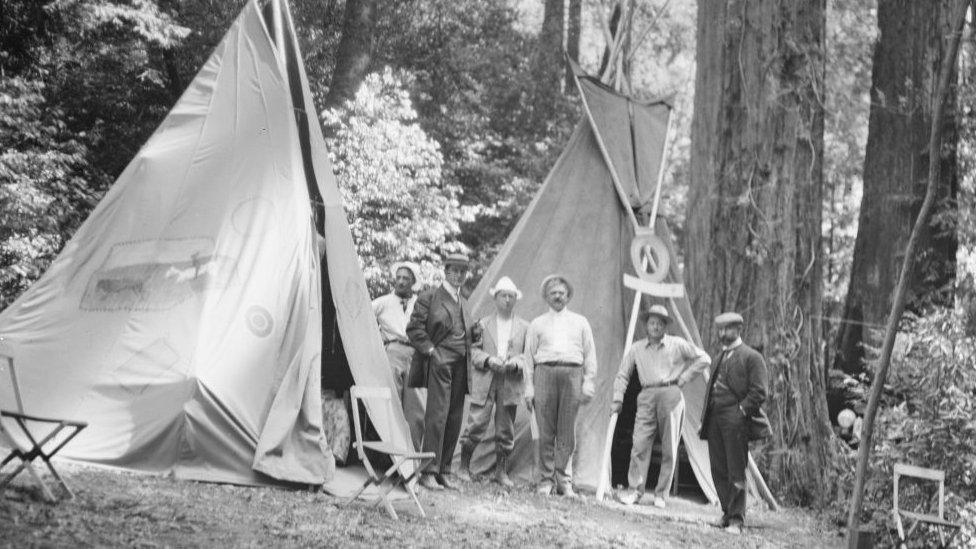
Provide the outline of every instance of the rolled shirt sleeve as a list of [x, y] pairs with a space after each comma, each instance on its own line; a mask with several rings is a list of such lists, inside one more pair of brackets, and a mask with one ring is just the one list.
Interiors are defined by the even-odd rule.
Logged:
[[681, 356], [685, 361], [687, 366], [680, 375], [678, 380], [681, 385], [690, 382], [696, 375], [703, 374], [710, 367], [711, 359], [707, 352], [700, 348], [681, 338], [675, 338]]
[[595, 380], [597, 372], [597, 367], [596, 348], [591, 327], [588, 321], [584, 318], [580, 317], [583, 321], [582, 337], [583, 359], [582, 367], [584, 368], [582, 390], [582, 394], [587, 397], [592, 397], [595, 393]]
[[636, 366], [635, 352], [632, 346], [622, 361], [614, 382], [613, 402], [622, 402], [631, 376]]

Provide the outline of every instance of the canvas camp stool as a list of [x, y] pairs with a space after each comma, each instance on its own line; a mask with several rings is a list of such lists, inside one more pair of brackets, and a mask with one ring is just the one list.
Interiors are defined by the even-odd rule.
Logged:
[[[0, 370], [6, 370], [15, 402], [16, 410], [3, 409], [0, 401], [0, 447], [11, 448], [0, 464], [0, 470], [15, 459], [20, 459], [19, 465], [0, 479], [0, 494], [4, 491], [13, 479], [25, 470], [39, 486], [45, 498], [52, 502], [57, 501], [53, 493], [33, 467], [34, 460], [40, 458], [47, 467], [53, 477], [70, 499], [75, 496], [52, 464], [51, 459], [83, 429], [88, 423], [61, 419], [45, 418], [25, 414], [15, 369], [13, 358], [5, 355], [0, 355]], [[22, 444], [6, 429], [5, 422], [19, 427], [29, 444]], [[50, 427], [50, 431], [42, 437], [36, 433], [42, 425]]]
[[[952, 531], [950, 538], [960, 529], [960, 525], [946, 521], [944, 517], [944, 483], [945, 475], [944, 471], [920, 467], [902, 463], [895, 463], [893, 473], [893, 513], [900, 541], [902, 545], [906, 542], [906, 537], [911, 535], [919, 524], [926, 523], [934, 525], [938, 531], [942, 547], [946, 546], [947, 542], [944, 530], [948, 529]], [[931, 481], [938, 483], [938, 515], [933, 515], [904, 510], [899, 507], [899, 477], [908, 477]], [[906, 534], [902, 520], [909, 521], [914, 521]]]
[[[417, 452], [411, 448], [399, 447], [383, 441], [363, 441], [363, 427], [360, 416], [359, 401], [382, 401], [388, 411], [392, 413], [392, 393], [389, 387], [374, 387], [352, 386], [350, 390], [353, 414], [355, 440], [353, 444], [368, 474], [368, 478], [355, 494], [347, 500], [346, 505], [355, 501], [370, 485], [375, 485], [380, 493], [372, 504], [376, 505], [381, 503], [393, 519], [397, 520], [398, 516], [388, 497], [395, 487], [402, 486], [412, 498], [420, 512], [421, 516], [427, 517], [413, 486], [413, 481], [421, 470], [424, 462], [435, 457], [434, 452]], [[372, 465], [366, 453], [367, 449], [389, 456], [394, 463], [380, 475]], [[408, 461], [415, 461], [415, 471], [405, 478], [399, 477], [394, 480], [393, 475]]]

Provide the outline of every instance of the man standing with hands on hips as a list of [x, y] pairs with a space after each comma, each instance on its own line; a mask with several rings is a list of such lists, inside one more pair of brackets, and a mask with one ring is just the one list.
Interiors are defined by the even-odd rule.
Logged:
[[420, 485], [430, 490], [457, 489], [455, 481], [451, 479], [451, 464], [455, 447], [460, 433], [465, 395], [467, 391], [467, 366], [470, 355], [470, 339], [466, 322], [467, 302], [459, 292], [468, 272], [469, 258], [463, 254], [448, 254], [444, 260], [445, 280], [441, 286], [421, 293], [416, 302], [407, 329], [407, 334], [415, 350], [408, 381], [409, 386], [427, 388], [427, 405], [424, 418], [424, 434], [421, 451], [435, 453], [435, 458], [426, 465], [420, 479]]
[[575, 425], [580, 405], [588, 403], [594, 394], [597, 369], [596, 350], [591, 326], [585, 317], [569, 310], [567, 306], [573, 295], [573, 288], [567, 279], [559, 275], [550, 275], [543, 280], [541, 290], [550, 310], [531, 321], [526, 339], [526, 353], [533, 373], [526, 380], [526, 400], [530, 407], [534, 407], [540, 433], [540, 480], [537, 491], [548, 496], [555, 487], [559, 494], [571, 497], [576, 496], [568, 470], [569, 461], [575, 449]]
[[715, 320], [722, 348], [713, 361], [710, 380], [705, 400], [700, 437], [708, 442], [712, 478], [721, 504], [723, 514], [720, 525], [733, 534], [741, 533], [746, 507], [746, 469], [748, 465], [748, 423], [752, 417], [760, 413], [760, 408], [766, 397], [767, 369], [761, 354], [741, 341], [743, 317], [734, 311], [718, 315]]
[[685, 402], [681, 387], [708, 368], [710, 361], [708, 354], [680, 337], [672, 336], [664, 333], [671, 317], [663, 305], [653, 305], [641, 315], [646, 327], [647, 338], [636, 341], [625, 356], [615, 380], [611, 413], [619, 413], [630, 378], [635, 368], [642, 388], [638, 396], [628, 480], [631, 491], [620, 499], [627, 505], [637, 503], [644, 493], [655, 434], [659, 434], [661, 439], [661, 466], [654, 493], [654, 506], [664, 508], [669, 494], [676, 464]]

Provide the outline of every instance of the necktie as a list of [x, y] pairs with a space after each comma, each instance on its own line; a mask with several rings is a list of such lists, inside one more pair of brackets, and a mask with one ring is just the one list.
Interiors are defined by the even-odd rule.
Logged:
[[407, 311], [409, 299], [407, 298], [401, 298], [401, 302], [404, 313], [405, 312]]

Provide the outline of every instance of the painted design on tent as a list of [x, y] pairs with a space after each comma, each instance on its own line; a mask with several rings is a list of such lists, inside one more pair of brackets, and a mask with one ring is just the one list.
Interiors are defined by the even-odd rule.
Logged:
[[245, 313], [246, 322], [248, 329], [255, 335], [259, 337], [266, 337], [272, 332], [274, 325], [274, 321], [269, 311], [263, 307], [256, 305], [251, 305]]
[[213, 238], [202, 238], [161, 239], [125, 242], [113, 245], [101, 266], [91, 277], [79, 308], [90, 311], [163, 311], [171, 309], [196, 296], [200, 296], [210, 291], [229, 287], [235, 276], [235, 264], [232, 258], [215, 254]]
[[141, 396], [150, 386], [182, 381], [186, 380], [186, 372], [179, 371], [175, 368], [181, 360], [179, 353], [165, 338], [159, 338], [148, 345], [138, 350], [120, 365], [113, 370], [112, 377], [114, 384], [128, 392], [134, 398]]

